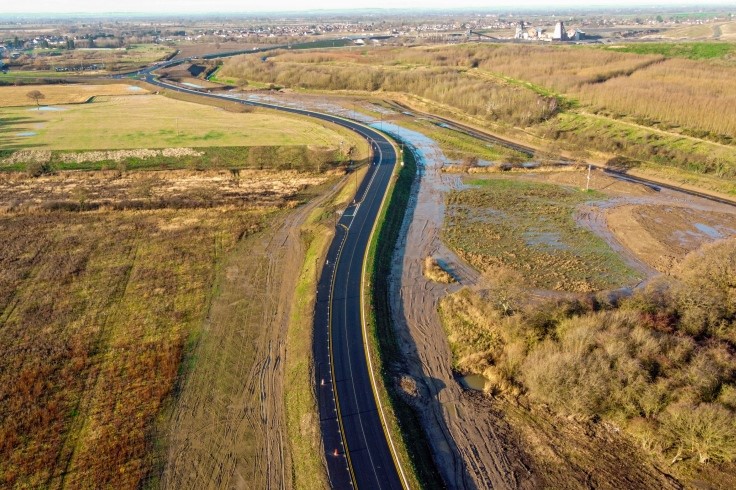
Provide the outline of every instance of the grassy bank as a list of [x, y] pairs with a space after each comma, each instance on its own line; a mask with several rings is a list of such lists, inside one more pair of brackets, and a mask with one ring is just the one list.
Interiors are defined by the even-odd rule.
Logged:
[[386, 430], [390, 431], [397, 450], [397, 456], [407, 474], [411, 488], [441, 488], [442, 480], [434, 466], [433, 457], [419, 420], [413, 409], [400, 395], [397, 380], [399, 373], [396, 366], [402, 366], [403, 358], [396, 337], [391, 316], [388, 279], [390, 274], [393, 254], [400, 232], [411, 194], [411, 189], [417, 174], [416, 162], [410, 147], [404, 153], [404, 163], [395, 175], [395, 180], [389, 190], [390, 196], [381, 213], [367, 256], [366, 276], [369, 282], [367, 290], [371, 293], [367, 318], [370, 337], [371, 351], [383, 382], [377, 386], [383, 405], [388, 408]]
[[717, 42], [685, 42], [681, 43], [638, 43], [610, 46], [608, 46], [603, 49], [619, 52], [633, 53], [641, 55], [661, 55], [669, 58], [674, 57], [691, 59], [695, 60], [724, 58], [735, 51], [736, 47], [733, 43]]

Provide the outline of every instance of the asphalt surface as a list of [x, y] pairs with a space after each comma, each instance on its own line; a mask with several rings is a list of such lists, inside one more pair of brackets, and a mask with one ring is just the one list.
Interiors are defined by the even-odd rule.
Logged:
[[137, 73], [149, 83], [170, 90], [226, 100], [252, 106], [274, 109], [328, 121], [353, 130], [368, 140], [373, 150], [373, 158], [369, 169], [358, 189], [355, 200], [335, 219], [336, 233], [328, 251], [317, 289], [314, 324], [314, 351], [316, 392], [328, 474], [332, 488], [387, 489], [403, 489], [402, 478], [394, 460], [374, 394], [364, 339], [361, 302], [361, 280], [364, 259], [375, 223], [397, 159], [395, 148], [381, 133], [355, 122], [322, 113], [243, 100], [189, 89], [161, 82], [150, 72], [163, 66], [159, 65]]

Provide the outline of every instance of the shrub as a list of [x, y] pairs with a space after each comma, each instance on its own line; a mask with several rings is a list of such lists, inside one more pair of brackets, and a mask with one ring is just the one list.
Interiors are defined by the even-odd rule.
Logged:
[[733, 349], [736, 327], [736, 240], [728, 240], [708, 246], [686, 258], [674, 277], [656, 281], [617, 304], [608, 302], [603, 309], [597, 299], [547, 302], [509, 312], [499, 306], [505, 293], [502, 287], [493, 288], [485, 300], [466, 289], [442, 300], [440, 310], [452, 349], [457, 371], [483, 374], [491, 380], [492, 393], [516, 396], [521, 393], [561, 414], [606, 419], [617, 424], [639, 440], [643, 447], [678, 461], [693, 456], [700, 462], [729, 462], [736, 459], [736, 354]]
[[31, 177], [36, 178], [41, 176], [52, 172], [52, 168], [48, 162], [33, 161], [26, 163], [26, 173]]

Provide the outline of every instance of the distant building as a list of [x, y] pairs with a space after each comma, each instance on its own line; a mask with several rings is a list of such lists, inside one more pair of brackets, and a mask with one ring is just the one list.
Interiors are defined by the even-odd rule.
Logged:
[[525, 29], [525, 24], [523, 20], [522, 20], [517, 24], [514, 39], [524, 39]]
[[585, 34], [584, 32], [577, 29], [571, 29], [567, 31], [567, 39], [571, 41], [579, 41], [585, 38]]
[[565, 29], [562, 21], [558, 21], [555, 26], [555, 28], [552, 36], [552, 40], [563, 41], [567, 41], [567, 33]]

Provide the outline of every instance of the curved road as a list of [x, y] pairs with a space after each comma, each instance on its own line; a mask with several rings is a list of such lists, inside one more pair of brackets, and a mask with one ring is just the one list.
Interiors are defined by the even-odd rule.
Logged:
[[373, 150], [371, 165], [357, 192], [355, 202], [345, 209], [336, 224], [336, 233], [328, 252], [317, 289], [314, 324], [315, 383], [328, 473], [333, 488], [387, 489], [400, 490], [406, 486], [405, 476], [394, 462], [391, 442], [387, 435], [374, 394], [372, 377], [364, 339], [361, 304], [363, 263], [375, 223], [397, 159], [395, 148], [381, 133], [355, 122], [321, 113], [243, 100], [188, 89], [159, 81], [151, 72], [179, 60], [150, 68], [139, 73], [148, 83], [171, 90], [241, 103], [247, 105], [274, 109], [328, 121], [353, 130], [368, 140]]

